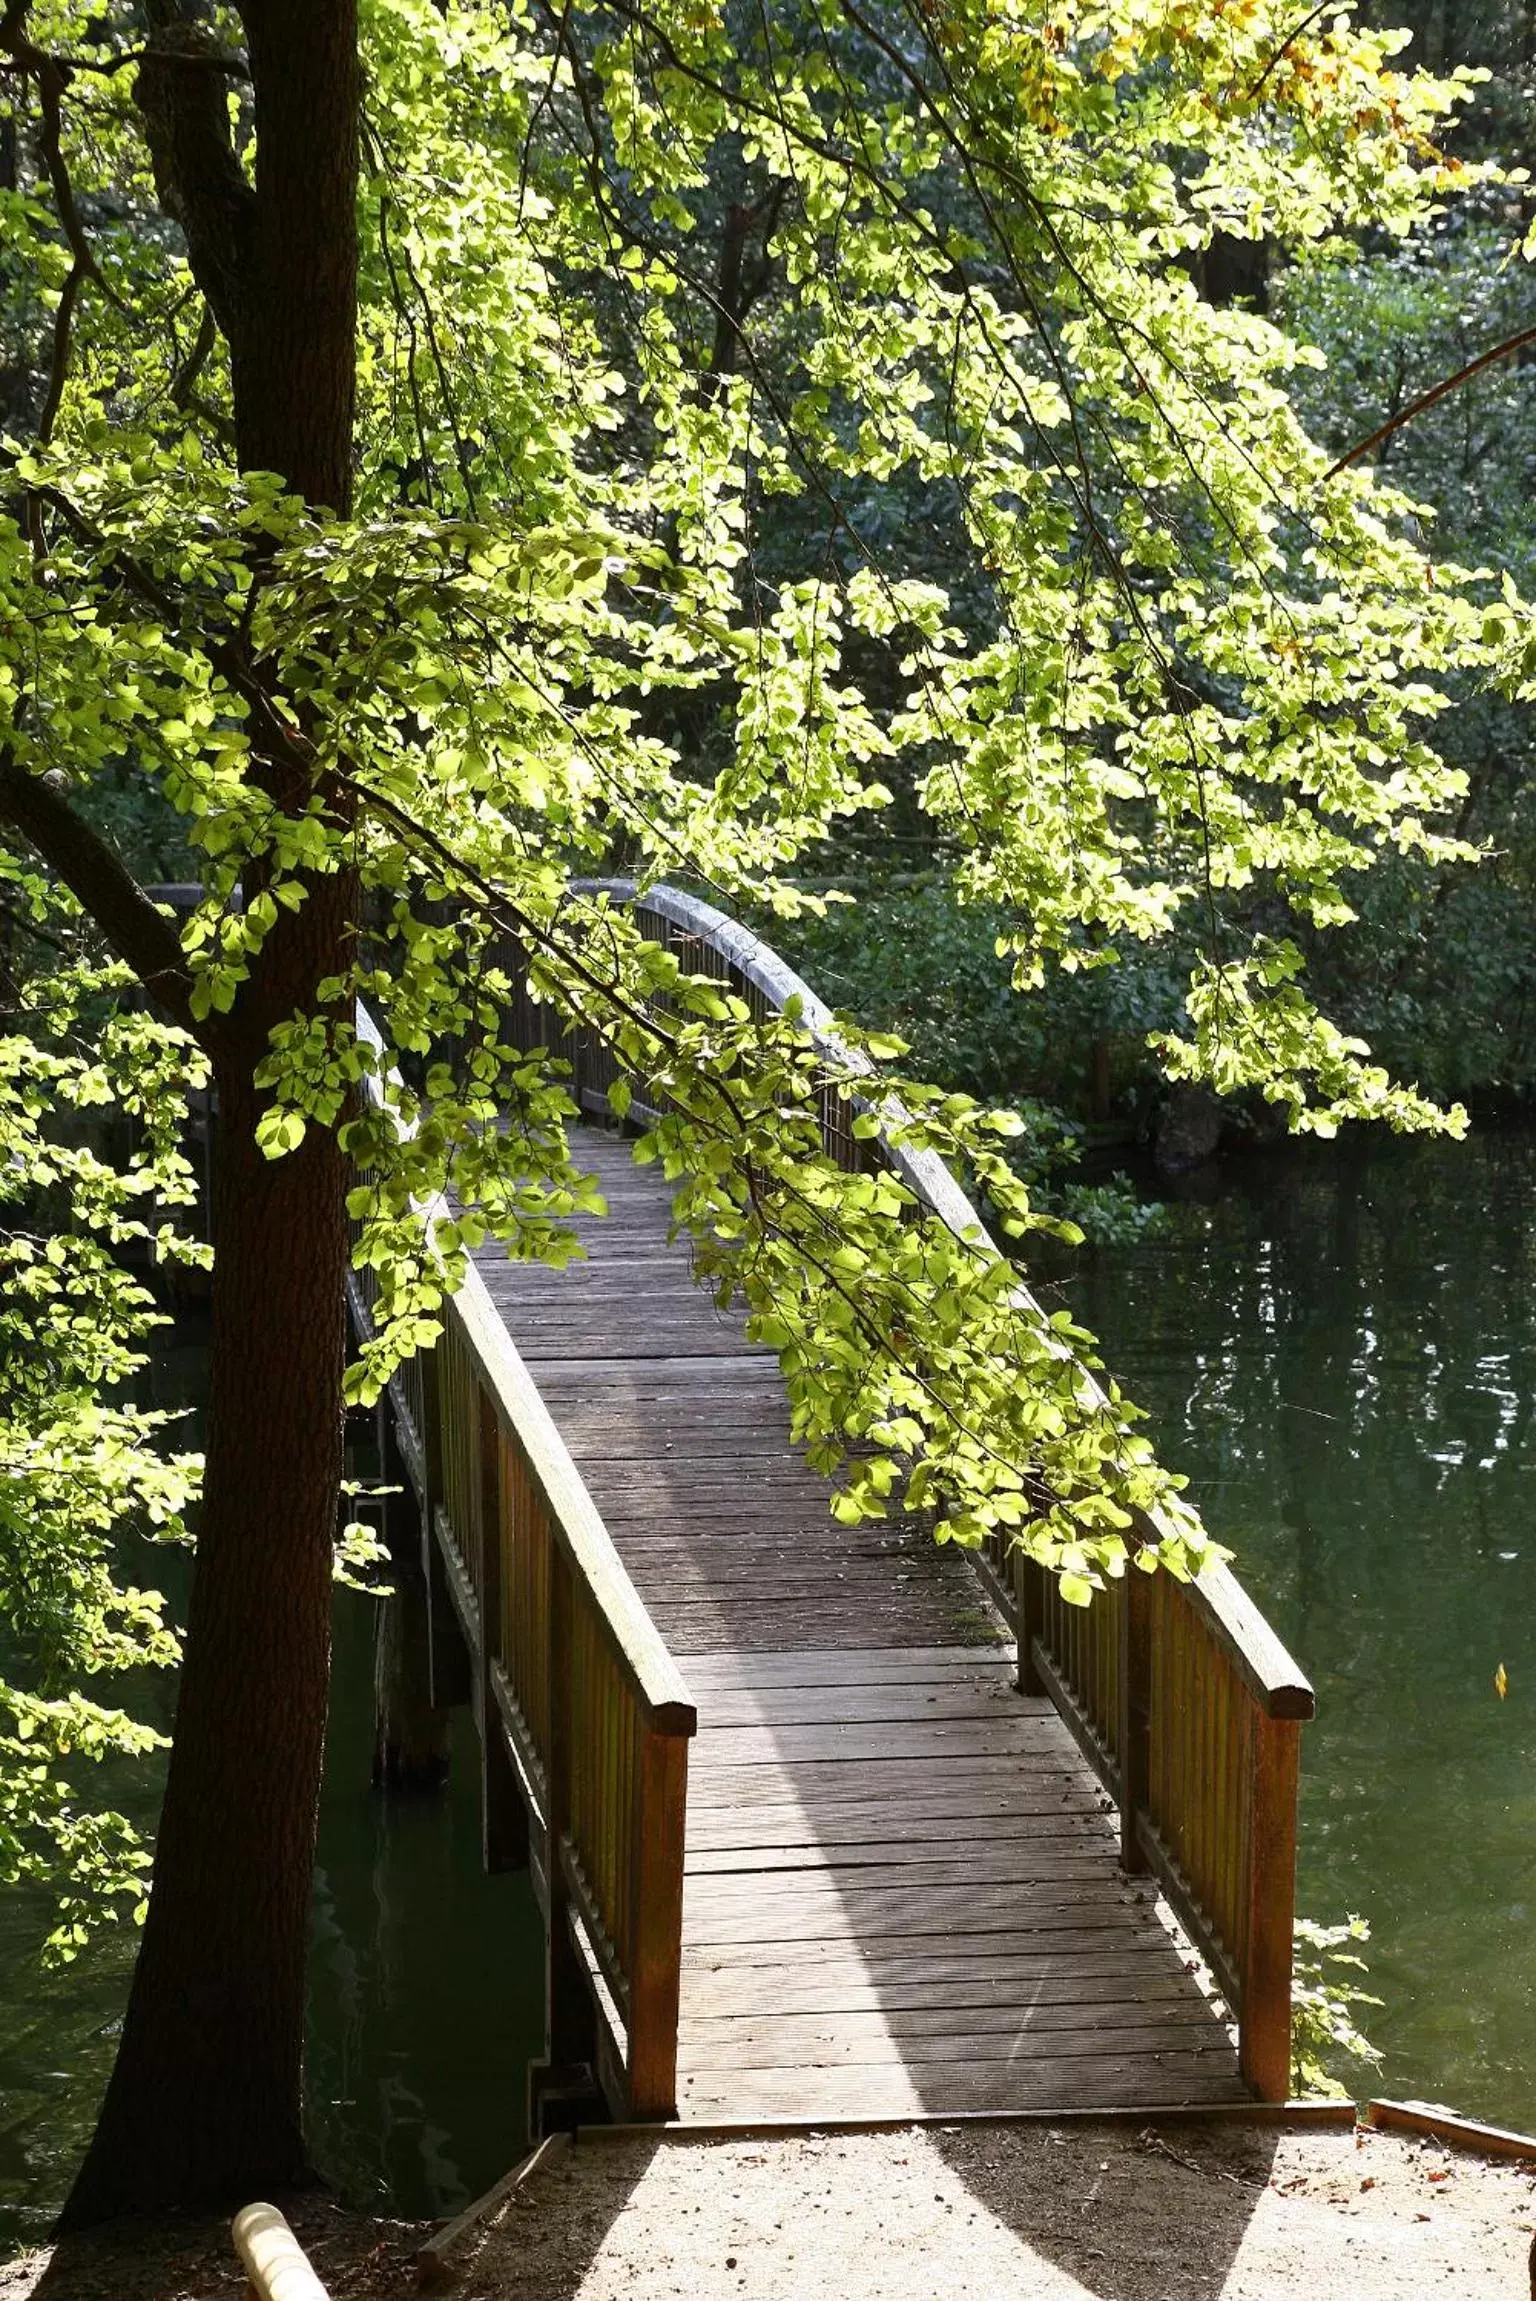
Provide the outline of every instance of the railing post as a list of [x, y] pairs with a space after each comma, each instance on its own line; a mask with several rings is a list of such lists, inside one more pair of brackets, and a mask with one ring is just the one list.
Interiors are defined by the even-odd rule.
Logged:
[[1252, 1805], [1248, 1854], [1248, 1923], [1239, 2020], [1239, 2046], [1241, 2075], [1261, 2100], [1284, 2100], [1289, 2096], [1291, 2057], [1291, 1990], [1295, 1901], [1295, 1866], [1300, 1727], [1297, 1720], [1267, 1716], [1256, 1710], [1253, 1719]]
[[572, 1930], [572, 1905], [564, 1855], [571, 1825], [573, 1596], [570, 1567], [557, 1537], [550, 1544], [549, 1631], [549, 1740], [546, 1760], [547, 1882], [546, 2063], [556, 2085], [581, 2066], [595, 2070], [595, 2014], [587, 1972]]
[[1120, 1865], [1130, 1874], [1145, 1872], [1150, 1865], [1140, 1839], [1139, 1821], [1147, 1809], [1149, 1786], [1151, 1687], [1151, 1579], [1131, 1562], [1120, 1584], [1120, 1618], [1118, 1648], [1120, 1807]]
[[631, 1833], [631, 1871], [627, 2089], [629, 2114], [636, 2119], [666, 2119], [676, 2115], [677, 2034], [679, 2017], [688, 1749], [686, 1737], [642, 1725], [636, 1807]]
[[476, 1383], [479, 1431], [480, 1646], [476, 1661], [476, 1707], [480, 1726], [482, 1858], [487, 1873], [527, 1867], [529, 1858], [529, 1827], [520, 1785], [507, 1743], [491, 1673], [501, 1650], [503, 1572], [500, 1426], [493, 1405]]

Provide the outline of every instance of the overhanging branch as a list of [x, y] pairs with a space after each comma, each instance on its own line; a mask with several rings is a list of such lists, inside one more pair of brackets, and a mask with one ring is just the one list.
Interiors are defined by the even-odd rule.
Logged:
[[1422, 393], [1338, 459], [1323, 476], [1325, 484], [1349, 466], [1384, 443], [1389, 437], [1427, 411], [1447, 395], [1492, 365], [1536, 342], [1536, 327], [1528, 327], [1496, 345]]
[[114, 951], [133, 971], [158, 1007], [208, 1051], [212, 1052], [210, 1025], [193, 1017], [191, 1005], [191, 978], [175, 927], [157, 907], [100, 834], [68, 802], [60, 775], [33, 775], [19, 765], [8, 749], [0, 749], [0, 822], [17, 830], [47, 863], [97, 925]]

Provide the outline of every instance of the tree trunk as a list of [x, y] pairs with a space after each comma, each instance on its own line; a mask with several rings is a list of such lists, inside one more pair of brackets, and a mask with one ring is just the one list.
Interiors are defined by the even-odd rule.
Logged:
[[[131, 2211], [249, 2199], [304, 2175], [301, 2086], [307, 1928], [328, 1687], [331, 1553], [341, 1481], [346, 1166], [331, 1130], [312, 1126], [297, 1153], [268, 1162], [254, 1139], [263, 1101], [252, 1076], [275, 1023], [315, 1009], [320, 980], [347, 971], [356, 892], [346, 873], [311, 880], [300, 911], [280, 917], [220, 1038], [214, 1177], [213, 1343], [204, 1500], [173, 1743], [149, 1911], [116, 2065], [92, 2145], [63, 2215], [68, 2227]], [[258, 133], [255, 190], [238, 176], [221, 88], [210, 73], [147, 63], [137, 90], [163, 201], [182, 224], [194, 272], [230, 342], [241, 465], [274, 470], [312, 504], [346, 510], [355, 390], [356, 181], [359, 84], [355, 0], [242, 0]], [[293, 756], [251, 760], [251, 773], [281, 808], [305, 803]], [[188, 21], [162, 5], [156, 16], [171, 47]]]
[[328, 1685], [331, 1552], [341, 1460], [345, 1228], [341, 1155], [329, 1130], [312, 1130], [298, 1153], [271, 1163], [254, 1146], [256, 1100], [248, 1072], [224, 1075], [215, 1150], [215, 1272], [205, 1497], [172, 1748], [148, 1914], [120, 2049], [96, 2133], [65, 2213], [65, 2226], [201, 2200], [237, 2202], [302, 2177], [301, 2080], [307, 1926]]

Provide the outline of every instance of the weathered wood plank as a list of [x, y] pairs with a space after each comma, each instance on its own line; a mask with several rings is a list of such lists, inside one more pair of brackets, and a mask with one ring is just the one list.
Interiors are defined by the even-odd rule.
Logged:
[[688, 1947], [683, 1960], [682, 2021], [748, 2016], [774, 2020], [793, 2013], [831, 2013], [840, 2008], [889, 2012], [938, 2005], [1023, 2007], [1037, 2003], [1089, 2001], [1100, 1983], [1111, 1999], [1160, 2000], [1198, 2010], [1208, 2004], [1166, 1939], [1115, 1930], [1075, 1929], [1030, 1943], [1010, 1945], [1004, 1936], [979, 1937], [971, 1954], [956, 1957], [943, 1937], [891, 1937], [859, 1949], [845, 1941], [817, 1943], [817, 1956], [801, 1956], [794, 1944], [720, 1943]]
[[1066, 1880], [1026, 1895], [1006, 1888], [1006, 1900], [988, 1899], [957, 1886], [911, 1895], [881, 1890], [794, 1899], [786, 1892], [745, 1895], [734, 1903], [700, 1903], [684, 1888], [684, 1939], [701, 1949], [715, 1943], [767, 1944], [796, 1942], [812, 1935], [861, 1947], [885, 1937], [913, 1938], [925, 1930], [938, 1937], [968, 1928], [972, 1934], [999, 1933], [1011, 1936], [1021, 1948], [1067, 1932], [1117, 1930], [1126, 1923], [1126, 1905], [1113, 1887], [1093, 1881]]
[[[998, 1647], [912, 1646], [863, 1652], [821, 1646], [792, 1651], [745, 1651], [738, 1655], [719, 1653], [689, 1659], [689, 1679], [702, 1695], [717, 1687], [729, 1691], [786, 1686], [850, 1686], [873, 1679], [883, 1683], [897, 1667], [905, 1683], [942, 1682], [956, 1675], [971, 1678], [995, 1671], [1009, 1673], [1015, 1664], [1013, 1647], [1006, 1643]], [[1045, 1698], [1019, 1698], [1025, 1714], [1054, 1715]]]
[[814, 1766], [804, 1761], [795, 1769], [765, 1765], [714, 1767], [704, 1760], [691, 1768], [690, 1803], [696, 1810], [726, 1809], [743, 1811], [756, 1802], [776, 1806], [791, 1798], [807, 1801], [807, 1811], [819, 1807], [821, 1801], [844, 1802], [877, 1793], [889, 1797], [898, 1813], [905, 1797], [943, 1793], [952, 1782], [1002, 1789], [1010, 1775], [1029, 1782], [1036, 1790], [1054, 1780], [1063, 1803], [1090, 1792], [1079, 1767], [1063, 1752], [1026, 1759], [963, 1760], [939, 1756], [917, 1762], [895, 1755], [879, 1765], [873, 1761], [825, 1761]]
[[[999, 1843], [1046, 1834], [1100, 1832], [1113, 1826], [1113, 1813], [1085, 1792], [1074, 1797], [1047, 1788], [1034, 1795], [997, 1798], [940, 1791], [903, 1802], [898, 1816], [882, 1801], [807, 1806], [798, 1802], [755, 1806], [741, 1813], [728, 1807], [698, 1808], [689, 1815], [688, 1838], [689, 1860], [757, 1853], [768, 1866], [781, 1854], [807, 1850], [815, 1855], [856, 1854], [862, 1845], [890, 1843], [894, 1827], [902, 1832], [901, 1843], [915, 1849], [914, 1858], [930, 1858], [924, 1849], [969, 1846], [983, 1839]], [[964, 1857], [957, 1851], [952, 1857], [958, 1867]]]
[[718, 2034], [693, 2034], [681, 2050], [687, 2072], [900, 2067], [916, 2072], [928, 2065], [962, 2063], [978, 2073], [995, 2064], [1004, 2072], [1107, 2058], [1163, 2062], [1171, 2056], [1222, 2077], [1236, 2075], [1236, 2051], [1212, 2022], [1191, 2017], [1127, 2024], [1120, 2018], [1123, 2008], [1100, 2009], [1100, 2020], [1089, 2029], [1003, 2031], [978, 2027], [963, 2012], [955, 2011], [943, 2033], [890, 2035], [871, 2028], [845, 2034], [841, 2017], [782, 2024], [773, 2024], [745, 2039], [735, 2035], [738, 2023], [721, 2024]]
[[1070, 2102], [1062, 2101], [1066, 2083], [1060, 2063], [1009, 2070], [1003, 2083], [993, 2067], [923, 2065], [918, 2072], [899, 2067], [807, 2071], [792, 2069], [736, 2073], [689, 2072], [680, 2079], [680, 2118], [684, 2123], [720, 2117], [818, 2119], [900, 2117], [992, 2109], [1196, 2106], [1245, 2098], [1237, 2077], [1205, 2068], [1188, 2056], [1079, 2058], [1070, 2070]]
[[728, 1729], [762, 1728], [776, 1738], [783, 1728], [900, 1723], [993, 1726], [1000, 1721], [1010, 1727], [1050, 1729], [1043, 1704], [1029, 1705], [1013, 1691], [1006, 1672], [997, 1672], [990, 1687], [958, 1674], [942, 1685], [907, 1685], [895, 1671], [888, 1679], [843, 1687], [713, 1690], [698, 1696], [702, 1729], [713, 1739]]
[[1016, 1974], [957, 1973], [943, 1977], [941, 1991], [931, 1982], [871, 1984], [851, 1980], [829, 1984], [797, 1967], [769, 1968], [781, 1985], [772, 1997], [747, 1967], [701, 1976], [690, 1971], [682, 2028], [683, 2044], [715, 2025], [754, 2021], [777, 2033], [780, 2023], [802, 2018], [838, 2022], [867, 2018], [888, 2026], [895, 2035], [909, 2016], [931, 2017], [939, 2027], [990, 2022], [1017, 2023], [1024, 2015], [1042, 2021], [1059, 2017], [1065, 2025], [1093, 2028], [1105, 2015], [1105, 2010], [1170, 2009], [1189, 2019], [1199, 2001], [1190, 1994], [1185, 1976], [1136, 1969], [1135, 1961], [1124, 1961], [1125, 1971], [1109, 1970], [1103, 1973], [1032, 1978], [1026, 1998]]
[[866, 1887], [877, 1882], [917, 1886], [946, 1884], [962, 1870], [968, 1886], [1005, 1883], [1022, 1886], [1067, 1877], [1102, 1877], [1107, 1856], [1113, 1857], [1113, 1838], [1106, 1824], [1095, 1831], [1053, 1829], [989, 1842], [976, 1840], [960, 1853], [954, 1842], [887, 1843], [829, 1849], [821, 1846], [689, 1853], [684, 1864], [688, 1881], [710, 1878], [752, 1880], [760, 1893], [774, 1892], [790, 1877], [821, 1878], [840, 1888], [846, 1884]]
[[[832, 1762], [879, 1761], [890, 1758], [893, 1737], [875, 1724], [827, 1719], [804, 1725], [784, 1723], [770, 1726], [714, 1727], [700, 1724], [698, 1764], [705, 1773], [718, 1767], [760, 1764], [781, 1767]], [[902, 1759], [910, 1764], [941, 1758], [1024, 1757], [1058, 1752], [1058, 1730], [1052, 1721], [1028, 1716], [953, 1719], [921, 1717], [904, 1720], [900, 1741]]]

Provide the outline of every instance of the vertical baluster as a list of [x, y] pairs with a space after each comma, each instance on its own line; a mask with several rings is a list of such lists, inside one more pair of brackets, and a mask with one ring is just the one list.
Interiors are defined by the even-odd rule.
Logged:
[[422, 1355], [422, 1423], [420, 1432], [426, 1493], [421, 1518], [422, 1565], [426, 1581], [429, 1625], [429, 1694], [433, 1707], [446, 1708], [469, 1702], [472, 1697], [471, 1670], [467, 1648], [452, 1598], [438, 1534], [438, 1512], [445, 1507], [444, 1431], [440, 1352], [446, 1347], [446, 1334], [436, 1350]]
[[628, 1940], [623, 1906], [624, 1888], [630, 1858], [629, 1835], [631, 1818], [625, 1789], [625, 1751], [629, 1688], [616, 1663], [610, 1658], [608, 1677], [608, 1710], [605, 1739], [608, 1754], [609, 1808], [605, 1832], [608, 1866], [608, 1928], [617, 1953], [624, 1961], [624, 1970], [627, 1977]]
[[635, 1916], [632, 1897], [636, 1862], [638, 1744], [641, 1727], [638, 1709], [631, 1690], [624, 1688], [619, 1802], [623, 1823], [622, 1852], [618, 1890], [617, 1940], [622, 1946], [625, 1976], [632, 1974], [635, 1948]]
[[537, 1543], [538, 1617], [545, 1630], [544, 1646], [536, 1659], [538, 1674], [538, 1730], [541, 1736], [541, 1750], [547, 1750], [552, 1734], [553, 1694], [549, 1672], [551, 1648], [549, 1634], [553, 1603], [553, 1568], [554, 1540], [550, 1518], [541, 1496], [536, 1496], [534, 1521]]
[[1146, 1796], [1148, 1817], [1152, 1826], [1161, 1832], [1167, 1807], [1167, 1772], [1168, 1754], [1167, 1701], [1166, 1574], [1159, 1572], [1147, 1577], [1149, 1722], [1148, 1727]]
[[580, 1858], [586, 1842], [590, 1810], [591, 1737], [589, 1728], [588, 1625], [586, 1594], [573, 1578], [568, 1580], [572, 1610], [571, 1647], [571, 1681], [569, 1711], [570, 1767], [572, 1786], [569, 1830], [572, 1851]]
[[546, 2002], [547, 2058], [554, 2071], [566, 2071], [580, 2065], [596, 2066], [594, 2011], [583, 1959], [572, 1934], [570, 1890], [565, 1867], [565, 1850], [572, 1828], [572, 1773], [574, 1709], [574, 1594], [568, 1564], [558, 1542], [550, 1542], [549, 1646], [546, 1674], [549, 1691], [549, 1734], [546, 1761], [546, 1805], [548, 1825], [548, 1906]]
[[1213, 1709], [1213, 1799], [1216, 1831], [1211, 1903], [1211, 1912], [1218, 1936], [1230, 1953], [1234, 1930], [1232, 1794], [1233, 1786], [1230, 1764], [1229, 1730], [1233, 1688], [1232, 1665], [1225, 1654], [1217, 1654]]
[[596, 1871], [596, 1897], [605, 1932], [611, 1932], [612, 1895], [611, 1842], [614, 1823], [609, 1743], [610, 1673], [606, 1644], [594, 1623], [592, 1643], [593, 1674], [591, 1731], [594, 1756], [594, 1809], [591, 1822], [593, 1854]]
[[1151, 1616], [1149, 1578], [1132, 1566], [1120, 1587], [1117, 1662], [1119, 1701], [1118, 1751], [1120, 1774], [1120, 1865], [1129, 1873], [1141, 1873], [1148, 1865], [1137, 1826], [1147, 1809], [1150, 1720]]
[[1099, 1716], [1104, 1720], [1105, 1738], [1117, 1760], [1121, 1757], [1124, 1735], [1124, 1719], [1122, 1713], [1121, 1654], [1125, 1636], [1126, 1587], [1124, 1581], [1111, 1581], [1094, 1602], [1099, 1611], [1095, 1644], [1095, 1701]]
[[1191, 1752], [1190, 1748], [1187, 1661], [1188, 1610], [1182, 1589], [1175, 1584], [1168, 1593], [1168, 1659], [1170, 1755], [1166, 1816], [1169, 1845], [1181, 1867], [1187, 1871], [1187, 1834]]
[[1187, 1879], [1197, 1901], [1201, 1901], [1201, 1858], [1204, 1839], [1204, 1801], [1207, 1794], [1202, 1759], [1204, 1629], [1187, 1600], [1182, 1610], [1185, 1618], [1185, 1641], [1183, 1671], [1186, 1689], [1188, 1754], [1185, 1778], [1186, 1827], [1183, 1865]]
[[1232, 1758], [1234, 1779], [1233, 1864], [1232, 1898], [1234, 1913], [1234, 1927], [1229, 1949], [1232, 1965], [1239, 1980], [1246, 1969], [1248, 1940], [1249, 1910], [1246, 1886], [1249, 1873], [1252, 1823], [1252, 1753], [1251, 1716], [1253, 1704], [1245, 1689], [1239, 1688], [1232, 1729]]
[[1017, 1634], [1017, 1680], [1020, 1694], [1042, 1696], [1047, 1690], [1036, 1666], [1034, 1650], [1036, 1639], [1045, 1642], [1047, 1633], [1045, 1578], [1043, 1568], [1021, 1547], [1014, 1551], [1015, 1610]]
[[498, 1656], [502, 1621], [503, 1555], [502, 1447], [498, 1416], [477, 1380], [472, 1394], [479, 1416], [477, 1460], [481, 1566], [480, 1649], [477, 1659], [476, 1705], [480, 1723], [482, 1851], [484, 1868], [489, 1872], [525, 1867], [529, 1858], [528, 1819], [515, 1766], [507, 1742], [492, 1675]]
[[1209, 1633], [1203, 1621], [1192, 1622], [1192, 1697], [1194, 1716], [1195, 1749], [1192, 1799], [1194, 1832], [1190, 1876], [1200, 1907], [1209, 1913], [1214, 1824], [1212, 1771], [1210, 1761], [1212, 1683], [1216, 1662]]

